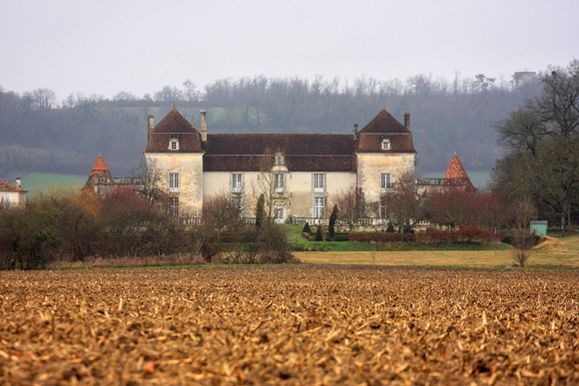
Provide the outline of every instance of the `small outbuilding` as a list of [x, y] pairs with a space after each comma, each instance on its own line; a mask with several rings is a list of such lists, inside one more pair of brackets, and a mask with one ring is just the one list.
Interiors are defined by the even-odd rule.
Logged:
[[548, 221], [540, 220], [535, 220], [530, 222], [530, 228], [531, 232], [538, 236], [546, 236], [547, 234], [548, 225]]
[[16, 206], [25, 205], [26, 201], [26, 195], [28, 191], [22, 188], [20, 178], [16, 178], [16, 184], [11, 184], [4, 180], [0, 180], [0, 206]]

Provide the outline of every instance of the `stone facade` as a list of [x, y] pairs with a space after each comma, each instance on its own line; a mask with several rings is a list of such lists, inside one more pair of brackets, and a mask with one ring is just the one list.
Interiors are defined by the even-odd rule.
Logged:
[[[148, 144], [145, 153], [148, 165], [152, 165], [159, 174], [159, 189], [178, 200], [179, 213], [182, 217], [201, 213], [203, 201], [217, 195], [230, 195], [242, 208], [245, 216], [253, 217], [256, 201], [261, 193], [269, 193], [271, 204], [280, 222], [290, 216], [306, 218], [326, 217], [339, 194], [352, 190], [363, 190], [368, 200], [380, 201], [380, 195], [386, 192], [381, 185], [382, 174], [388, 173], [389, 186], [404, 172], [413, 173], [415, 152], [407, 116], [405, 127], [383, 109], [367, 126], [351, 135], [318, 134], [209, 134], [203, 112], [200, 132], [174, 109], [155, 126], [153, 118], [149, 118]], [[174, 178], [178, 178], [178, 189], [174, 185]]]

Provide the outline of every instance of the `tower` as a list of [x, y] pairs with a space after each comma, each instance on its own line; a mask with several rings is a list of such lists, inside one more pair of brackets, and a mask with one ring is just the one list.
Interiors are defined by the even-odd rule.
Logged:
[[195, 215], [200, 213], [203, 205], [203, 149], [201, 143], [200, 133], [174, 108], [153, 128], [149, 128], [147, 148], [144, 153], [150, 180], [157, 185], [158, 189], [165, 193], [169, 210], [174, 216]]
[[404, 126], [383, 108], [369, 123], [356, 134], [356, 142], [355, 147], [357, 166], [357, 187], [363, 192], [366, 205], [370, 210], [369, 215], [386, 215], [385, 198], [401, 175], [408, 172], [414, 173], [415, 157], [416, 151], [413, 144], [412, 134], [410, 128], [410, 115], [405, 113]]

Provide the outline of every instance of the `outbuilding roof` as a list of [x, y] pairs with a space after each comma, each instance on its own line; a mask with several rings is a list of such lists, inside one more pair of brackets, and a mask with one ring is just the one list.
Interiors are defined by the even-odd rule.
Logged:
[[27, 190], [26, 190], [16, 185], [8, 183], [7, 181], [3, 180], [0, 179], [0, 192], [20, 192], [25, 193], [29, 191]]

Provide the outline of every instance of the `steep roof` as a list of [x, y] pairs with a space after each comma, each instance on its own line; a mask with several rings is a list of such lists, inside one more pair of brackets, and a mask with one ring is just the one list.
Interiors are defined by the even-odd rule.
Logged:
[[[145, 152], [174, 152], [178, 153], [203, 152], [201, 144], [199, 132], [174, 108], [157, 124], [148, 138], [147, 145]], [[169, 142], [172, 137], [179, 138], [179, 150], [174, 151], [169, 149]]]
[[197, 133], [197, 130], [177, 111], [174, 106], [171, 111], [154, 127], [153, 133]]
[[462, 178], [469, 178], [458, 156], [455, 153], [451, 158], [444, 176], [443, 178], [447, 179]]
[[474, 186], [471, 181], [469, 177], [458, 156], [455, 153], [451, 158], [446, 171], [443, 178], [449, 180], [450, 184], [461, 182], [460, 183], [468, 186], [466, 187], [474, 189]]
[[360, 133], [405, 133], [410, 131], [406, 128], [387, 111], [383, 107], [378, 114], [363, 128], [360, 131]]
[[26, 190], [21, 188], [16, 185], [11, 184], [4, 180], [0, 180], [0, 192], [20, 192], [24, 193], [29, 191]]
[[95, 160], [95, 162], [91, 171], [91, 175], [105, 174], [110, 173], [109, 169], [105, 161], [104, 156], [100, 153], [99, 153]]

